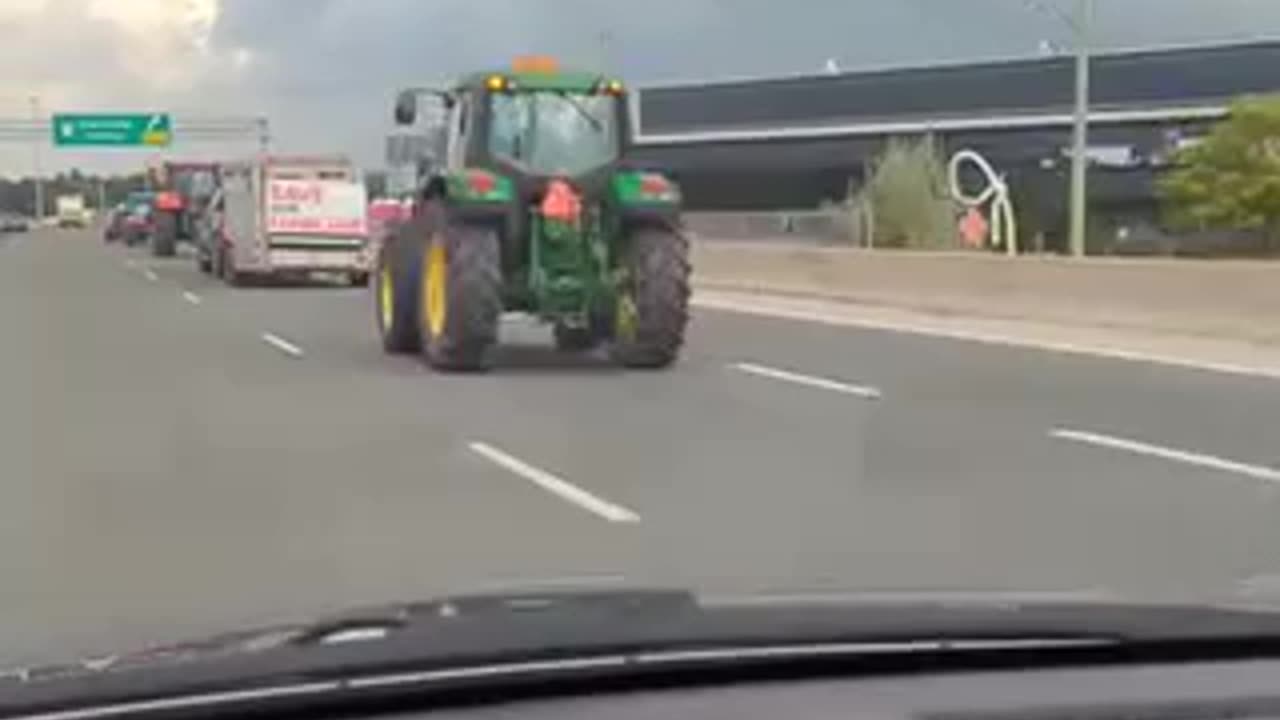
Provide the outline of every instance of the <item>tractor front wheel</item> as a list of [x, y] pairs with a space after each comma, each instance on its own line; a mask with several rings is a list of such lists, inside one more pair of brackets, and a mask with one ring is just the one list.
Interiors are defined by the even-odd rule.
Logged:
[[688, 319], [689, 279], [688, 241], [672, 228], [644, 227], [636, 230], [630, 236], [624, 262], [624, 279], [618, 290], [614, 311], [612, 357], [622, 365], [635, 368], [663, 368], [675, 361], [681, 348]]
[[374, 285], [377, 323], [384, 350], [389, 353], [416, 353], [422, 348], [419, 317], [419, 291], [423, 252], [428, 228], [424, 220], [401, 228], [387, 238], [378, 254], [373, 281]]
[[477, 225], [446, 223], [430, 237], [422, 261], [419, 327], [424, 341], [423, 347], [426, 360], [436, 369], [466, 371], [488, 369], [492, 347], [496, 344], [502, 308], [500, 247], [497, 233], [491, 228]]

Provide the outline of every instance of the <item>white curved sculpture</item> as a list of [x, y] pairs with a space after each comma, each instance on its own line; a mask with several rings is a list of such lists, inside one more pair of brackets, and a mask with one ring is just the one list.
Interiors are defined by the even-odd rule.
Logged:
[[[989, 219], [991, 244], [997, 247], [1003, 246], [1010, 257], [1017, 254], [1017, 231], [1014, 210], [1008, 187], [1003, 177], [999, 175], [985, 158], [975, 151], [966, 148], [953, 155], [949, 164], [950, 187], [953, 198], [967, 208], [982, 211], [983, 206], [990, 205], [987, 211]], [[976, 195], [968, 195], [960, 185], [960, 170], [965, 162], [971, 163], [979, 169], [987, 184], [984, 190]]]

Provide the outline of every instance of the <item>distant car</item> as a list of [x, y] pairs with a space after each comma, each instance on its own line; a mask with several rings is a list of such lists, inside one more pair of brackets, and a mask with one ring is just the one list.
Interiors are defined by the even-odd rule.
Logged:
[[154, 231], [154, 219], [153, 210], [150, 204], [141, 204], [126, 211], [122, 221], [122, 237], [126, 245], [131, 246], [142, 244], [146, 242]]
[[123, 203], [114, 207], [106, 213], [105, 222], [103, 228], [103, 241], [109, 243], [114, 242], [121, 239], [123, 234], [124, 220], [127, 213], [127, 209]]
[[104, 234], [104, 238], [109, 242], [120, 238], [126, 245], [133, 246], [146, 242], [154, 231], [154, 193], [146, 192], [135, 192], [130, 194], [122, 205], [117, 208], [108, 224], [109, 235]]
[[0, 213], [0, 233], [23, 233], [28, 232], [31, 228], [30, 220], [18, 213]]

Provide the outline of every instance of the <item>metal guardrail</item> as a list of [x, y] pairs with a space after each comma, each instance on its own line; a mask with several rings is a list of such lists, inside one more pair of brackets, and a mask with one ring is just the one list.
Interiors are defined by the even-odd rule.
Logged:
[[849, 235], [844, 225], [843, 213], [814, 210], [786, 211], [704, 212], [689, 212], [684, 215], [686, 226], [704, 240], [712, 240], [792, 242], [806, 244], [848, 244]]

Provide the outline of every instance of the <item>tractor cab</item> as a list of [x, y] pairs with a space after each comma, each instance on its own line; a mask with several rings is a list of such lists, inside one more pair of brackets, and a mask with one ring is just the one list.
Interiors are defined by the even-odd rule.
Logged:
[[427, 95], [435, 99], [427, 121], [438, 128], [431, 136], [436, 146], [429, 153], [450, 170], [465, 167], [487, 167], [513, 178], [532, 180], [558, 178], [582, 179], [613, 169], [630, 144], [625, 88], [622, 81], [591, 72], [561, 71], [553, 58], [518, 58], [509, 70], [482, 72], [465, 77], [450, 91], [405, 90], [397, 104], [397, 121], [410, 125], [418, 118], [419, 96]]

